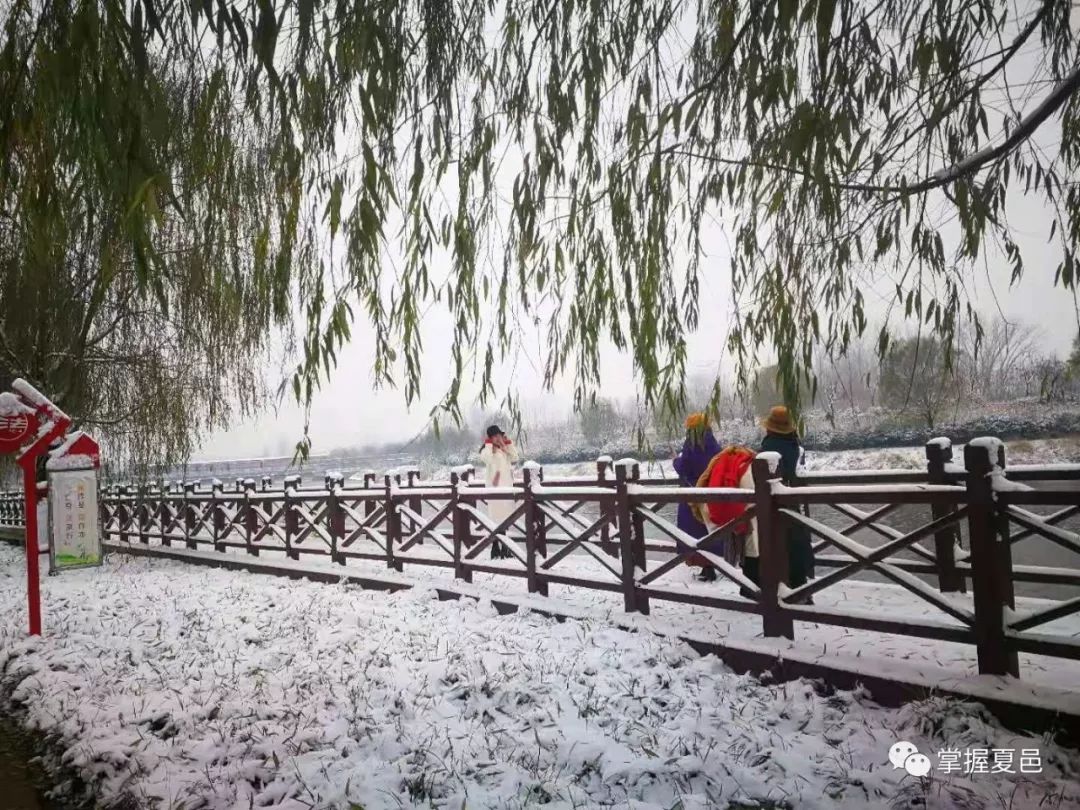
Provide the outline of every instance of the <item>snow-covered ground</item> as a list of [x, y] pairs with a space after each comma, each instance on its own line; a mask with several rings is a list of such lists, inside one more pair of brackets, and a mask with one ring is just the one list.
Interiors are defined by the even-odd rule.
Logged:
[[[438, 602], [431, 590], [382, 593], [113, 556], [103, 569], [72, 572], [44, 581], [46, 636], [24, 638], [22, 559], [16, 550], [0, 546], [1, 670], [4, 687], [25, 710], [28, 724], [56, 738], [66, 764], [95, 784], [103, 800], [128, 795], [141, 807], [220, 808], [578, 807], [683, 808], [810, 807], [1080, 807], [1080, 755], [1048, 740], [1008, 733], [977, 705], [934, 699], [885, 710], [861, 694], [831, 691], [806, 680], [776, 686], [733, 674], [714, 659], [664, 637], [613, 628], [603, 620], [554, 621], [528, 611], [500, 618], [485, 601]], [[923, 781], [887, 764], [889, 747], [907, 740], [940, 763], [939, 750], [1015, 749], [1014, 772], [1024, 749], [1038, 749], [1042, 773], [933, 773]]]

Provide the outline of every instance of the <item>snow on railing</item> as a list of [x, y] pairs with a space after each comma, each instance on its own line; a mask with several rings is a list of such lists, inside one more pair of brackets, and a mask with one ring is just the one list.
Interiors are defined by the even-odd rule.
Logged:
[[774, 451], [765, 451], [757, 454], [755, 459], [760, 459], [766, 461], [768, 465], [769, 472], [774, 475], [778, 473], [779, 468], [781, 461], [781, 457], [779, 453]]

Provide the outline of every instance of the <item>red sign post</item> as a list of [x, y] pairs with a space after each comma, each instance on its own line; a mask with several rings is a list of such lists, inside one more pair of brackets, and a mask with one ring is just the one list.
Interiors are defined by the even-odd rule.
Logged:
[[27, 586], [29, 621], [30, 635], [41, 635], [41, 621], [37, 509], [36, 461], [46, 452], [53, 441], [66, 433], [71, 424], [70, 418], [30, 384], [18, 378], [12, 384], [12, 392], [0, 392], [0, 453], [18, 453], [16, 460], [23, 471], [25, 507], [25, 544], [27, 559]]

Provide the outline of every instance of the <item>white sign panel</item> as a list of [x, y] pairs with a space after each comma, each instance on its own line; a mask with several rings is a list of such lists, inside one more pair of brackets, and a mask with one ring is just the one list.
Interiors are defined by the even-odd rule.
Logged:
[[97, 471], [92, 469], [49, 472], [50, 537], [50, 562], [53, 571], [75, 568], [101, 565], [102, 558], [97, 491]]

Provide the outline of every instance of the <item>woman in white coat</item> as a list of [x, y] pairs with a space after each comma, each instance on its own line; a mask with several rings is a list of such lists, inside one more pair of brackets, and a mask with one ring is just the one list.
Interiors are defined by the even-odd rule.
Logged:
[[[485, 482], [488, 487], [512, 487], [514, 483], [512, 464], [519, 462], [519, 454], [512, 442], [497, 424], [487, 428], [486, 439], [479, 452], [479, 459], [485, 468]], [[492, 522], [497, 525], [510, 516], [515, 507], [514, 501], [487, 501], [486, 510]], [[491, 557], [496, 558], [505, 558], [510, 556], [509, 551], [497, 540], [491, 545]]]

